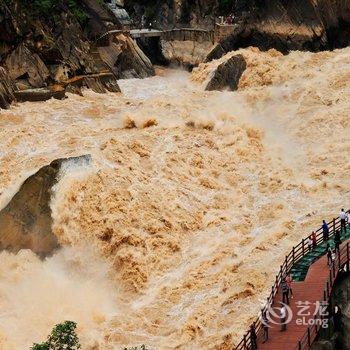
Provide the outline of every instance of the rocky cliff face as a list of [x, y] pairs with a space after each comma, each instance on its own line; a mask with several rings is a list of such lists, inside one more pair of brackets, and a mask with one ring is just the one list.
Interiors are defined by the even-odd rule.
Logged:
[[238, 16], [235, 21], [236, 25], [233, 34], [219, 43], [209, 55], [207, 60], [220, 57], [226, 52], [243, 47], [256, 46], [263, 50], [275, 48], [282, 52], [286, 53], [291, 50], [301, 50], [318, 51], [344, 47], [350, 45], [350, 2], [339, 0], [304, 0], [288, 1], [280, 0], [260, 1], [256, 0], [249, 2], [237, 1], [237, 9], [239, 6]]
[[15, 89], [14, 85], [12, 81], [3, 67], [0, 67], [0, 108], [5, 108], [9, 107], [10, 103], [15, 99], [14, 94], [14, 89]]
[[[312, 346], [311, 350], [350, 350], [350, 305], [349, 301], [350, 295], [350, 274], [345, 272], [340, 275], [335, 285], [332, 293], [331, 308], [330, 312], [331, 316], [329, 320], [329, 326], [319, 332], [317, 340]], [[336, 304], [341, 310], [341, 322], [342, 326], [340, 331], [335, 331], [334, 327], [334, 323], [332, 315]]]
[[175, 27], [200, 27], [208, 29], [213, 28], [216, 16], [226, 16], [231, 13], [235, 15], [234, 23], [236, 26], [232, 35], [221, 43], [211, 54], [208, 59], [221, 57], [223, 53], [243, 47], [256, 46], [264, 50], [275, 48], [285, 53], [291, 50], [306, 50], [315, 51], [345, 47], [350, 43], [350, 2], [342, 0], [297, 0], [293, 1], [279, 0], [234, 0], [230, 1], [216, 0], [197, 0], [193, 1], [179, 0], [160, 1], [156, 0], [141, 1], [127, 0], [126, 5], [136, 23], [140, 23], [143, 15], [146, 19], [145, 24], [152, 22], [155, 26], [170, 28]]
[[[120, 25], [117, 19], [100, 1], [92, 0], [44, 0], [0, 0], [0, 64], [4, 69], [2, 74], [6, 74], [7, 79], [0, 87], [0, 107], [4, 108], [14, 99], [10, 90], [27, 91], [20, 94], [22, 98], [35, 99], [39, 96], [54, 97], [55, 85], [65, 88], [69, 86], [69, 91], [81, 93], [81, 87], [93, 88], [95, 92], [120, 91], [116, 80], [125, 77], [124, 71], [130, 72], [130, 67], [138, 67], [128, 74], [137, 77], [145, 77], [153, 74], [153, 70], [145, 60], [139, 59], [142, 55], [136, 48], [129, 45], [120, 46], [120, 50], [113, 53], [119, 60], [117, 69], [112, 69], [101, 59], [99, 49], [100, 44], [97, 39], [111, 29], [118, 29]], [[33, 96], [31, 89], [47, 87], [45, 91]], [[111, 45], [112, 41], [101, 44], [105, 47]], [[10, 89], [9, 82], [15, 85]], [[128, 60], [121, 60], [126, 56]]]
[[144, 16], [146, 25], [147, 25], [151, 22], [154, 26], [162, 28], [167, 28], [189, 26], [207, 28], [213, 27], [214, 21], [214, 17], [218, 12], [220, 0], [196, 0], [192, 1], [184, 0], [167, 0], [163, 1], [159, 0], [125, 0], [125, 5], [132, 17], [135, 23], [141, 24], [142, 17]]

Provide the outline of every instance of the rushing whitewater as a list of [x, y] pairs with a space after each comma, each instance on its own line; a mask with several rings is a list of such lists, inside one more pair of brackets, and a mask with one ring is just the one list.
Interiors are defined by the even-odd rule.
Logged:
[[325, 217], [336, 216], [341, 207], [349, 205], [350, 103], [350, 49], [315, 54], [296, 52], [284, 57], [275, 51], [262, 53], [254, 49], [239, 50], [247, 60], [247, 70], [243, 75], [237, 92], [203, 92], [203, 83], [220, 61], [199, 66], [191, 75], [182, 71], [159, 70], [157, 76], [149, 79], [120, 81], [122, 94], [99, 95], [85, 90], [84, 97], [71, 95], [64, 101], [51, 100], [43, 103], [24, 103], [0, 112], [0, 209], [6, 205], [26, 178], [55, 159], [91, 154], [91, 164], [78, 167], [68, 163], [62, 168], [51, 199], [53, 229], [61, 248], [43, 260], [27, 249], [15, 254], [6, 251], [0, 252], [0, 349], [27, 350], [32, 343], [44, 340], [54, 325], [66, 319], [77, 321], [83, 349], [117, 349], [144, 344], [153, 349], [228, 349], [238, 340], [259, 310], [268, 293], [285, 253]]

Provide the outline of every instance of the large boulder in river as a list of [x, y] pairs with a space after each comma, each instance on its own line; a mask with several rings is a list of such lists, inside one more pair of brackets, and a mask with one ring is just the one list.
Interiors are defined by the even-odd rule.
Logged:
[[9, 76], [3, 67], [0, 67], [0, 108], [8, 108], [11, 103], [15, 98], [14, 93], [15, 87], [12, 80], [11, 80]]
[[97, 48], [101, 58], [119, 79], [138, 78], [144, 78], [155, 75], [155, 72], [153, 66], [150, 60], [143, 52], [134, 40], [130, 36], [122, 34], [114, 36], [112, 43], [108, 46], [104, 46]]
[[219, 65], [213, 72], [206, 86], [205, 90], [209, 91], [216, 90], [221, 90], [226, 88], [232, 91], [237, 90], [240, 79], [247, 66], [246, 62], [242, 54], [237, 55], [233, 56]]

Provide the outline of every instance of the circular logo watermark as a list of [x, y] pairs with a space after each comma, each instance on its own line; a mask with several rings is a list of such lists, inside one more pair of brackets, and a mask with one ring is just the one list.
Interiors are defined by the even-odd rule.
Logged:
[[274, 306], [270, 305], [265, 309], [260, 317], [260, 320], [263, 325], [267, 327], [271, 327], [273, 324], [276, 325], [280, 325], [287, 324], [291, 322], [293, 318], [293, 314], [292, 310], [289, 306], [289, 305], [281, 302], [278, 306]]

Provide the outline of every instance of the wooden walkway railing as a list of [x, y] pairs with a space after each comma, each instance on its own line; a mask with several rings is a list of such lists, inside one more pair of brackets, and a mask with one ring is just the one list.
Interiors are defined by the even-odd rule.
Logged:
[[[265, 306], [254, 323], [257, 335], [262, 332], [261, 316], [263, 312], [267, 311], [270, 306], [273, 305], [275, 297], [278, 292], [279, 287], [283, 278], [290, 272], [291, 268], [309, 252], [308, 247], [308, 237], [303, 239], [299, 244], [293, 247], [289, 254], [285, 256], [285, 260], [281, 266], [273, 284]], [[316, 323], [314, 326], [310, 326], [307, 331], [296, 346], [297, 350], [309, 349], [319, 330]], [[330, 272], [329, 278], [326, 284], [324, 295], [324, 300], [328, 302], [333, 284], [339, 271], [337, 268], [333, 267]], [[242, 339], [237, 346], [233, 347], [234, 350], [252, 350], [252, 344], [250, 336], [250, 331], [248, 330], [244, 335]], [[349, 244], [343, 247], [337, 257], [338, 265], [349, 263]], [[329, 238], [333, 237], [336, 231], [340, 229], [340, 216], [327, 223], [330, 229]], [[317, 244], [323, 242], [323, 231], [321, 226], [315, 233], [316, 233]], [[346, 212], [349, 213], [350, 209]]]

